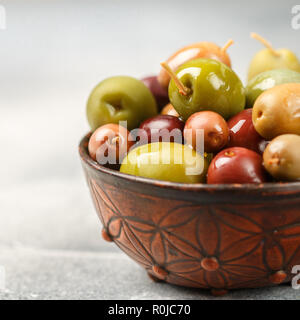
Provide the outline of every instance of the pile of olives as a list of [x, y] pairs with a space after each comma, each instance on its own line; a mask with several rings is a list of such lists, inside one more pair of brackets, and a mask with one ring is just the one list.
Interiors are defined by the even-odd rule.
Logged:
[[248, 81], [246, 88], [231, 67], [231, 62], [227, 51], [234, 41], [229, 40], [222, 48], [211, 42], [200, 42], [181, 48], [161, 64], [162, 68], [158, 76], [150, 76], [140, 80], [127, 76], [118, 76], [109, 78], [103, 81], [92, 91], [87, 104], [87, 116], [92, 132], [88, 147], [91, 158], [100, 164], [128, 174], [166, 181], [185, 183], [230, 184], [250, 184], [280, 181], [300, 181], [300, 63], [295, 54], [287, 49], [275, 50], [270, 43], [255, 33], [250, 35], [264, 44], [265, 48], [257, 53], [251, 61], [248, 74]]

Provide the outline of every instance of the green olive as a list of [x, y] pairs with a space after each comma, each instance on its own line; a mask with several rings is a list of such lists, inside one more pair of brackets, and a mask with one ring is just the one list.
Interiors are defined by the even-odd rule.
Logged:
[[202, 156], [188, 146], [176, 143], [162, 142], [157, 142], [138, 147], [130, 151], [127, 156], [123, 161], [120, 170], [121, 172], [133, 175], [149, 178], [174, 182], [185, 183], [204, 183], [206, 179], [206, 175], [208, 167], [208, 160]]
[[300, 134], [300, 83], [290, 83], [288, 84], [282, 84], [274, 87], [266, 91], [259, 96], [254, 104], [252, 117], [255, 128], [258, 133], [267, 140], [271, 140], [276, 137], [283, 134]]
[[277, 85], [287, 83], [300, 83], [300, 73], [292, 70], [286, 69], [276, 69], [263, 72], [251, 79], [246, 87], [246, 104], [247, 108], [252, 108], [256, 100], [260, 94], [269, 89]]
[[186, 121], [193, 113], [201, 111], [213, 111], [218, 113], [226, 119], [230, 118], [244, 109], [245, 105], [245, 91], [242, 82], [231, 68], [218, 61], [210, 59], [196, 59], [188, 62], [179, 67], [176, 74], [181, 83], [189, 89], [189, 93], [186, 95], [182, 94], [176, 85], [174, 79], [171, 80], [169, 86], [169, 97], [172, 104], [181, 117]]
[[275, 179], [282, 180], [293, 181], [300, 180], [300, 136], [292, 134], [285, 134], [287, 135], [282, 135], [276, 138], [270, 142], [265, 151], [263, 157], [264, 161], [264, 165], [266, 169]]
[[93, 131], [102, 125], [114, 123], [118, 125], [120, 121], [127, 121], [127, 125], [128, 131], [138, 127], [141, 122], [148, 118], [155, 116], [158, 112], [155, 100], [151, 92], [141, 81], [131, 77], [125, 76], [115, 76], [102, 81], [92, 92], [87, 103], [87, 115], [88, 121]]

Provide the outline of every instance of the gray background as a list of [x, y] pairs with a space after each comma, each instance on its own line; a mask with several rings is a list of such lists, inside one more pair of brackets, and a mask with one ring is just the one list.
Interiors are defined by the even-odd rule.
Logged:
[[[6, 268], [6, 289], [0, 292], [1, 299], [22, 298], [35, 299], [52, 298], [139, 299], [182, 298], [207, 299], [211, 298], [206, 292], [179, 288], [161, 284], [152, 284], [143, 271], [112, 245], [104, 243], [100, 236], [100, 226], [92, 205], [83, 176], [77, 151], [77, 144], [82, 135], [88, 131], [85, 115], [85, 104], [90, 91], [99, 81], [108, 76], [123, 74], [139, 77], [159, 72], [159, 63], [167, 58], [173, 51], [189, 43], [206, 40], [222, 44], [232, 37], [236, 44], [229, 49], [235, 71], [245, 80], [247, 68], [252, 55], [262, 46], [248, 37], [251, 30], [266, 36], [276, 47], [288, 47], [300, 54], [300, 32], [291, 28], [291, 9], [296, 1], [179, 1], [175, 0], [155, 1], [112, 0], [108, 1], [75, 0], [0, 0], [7, 12], [7, 30], [0, 30], [0, 140], [1, 152], [0, 165], [0, 264]], [[237, 291], [225, 297], [231, 299], [247, 298], [252, 299], [300, 298], [300, 293], [287, 286], [273, 289]]]

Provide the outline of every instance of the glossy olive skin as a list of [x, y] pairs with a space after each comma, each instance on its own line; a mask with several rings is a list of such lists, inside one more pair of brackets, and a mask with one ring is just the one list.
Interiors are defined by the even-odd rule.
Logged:
[[278, 180], [289, 181], [300, 181], [300, 136], [292, 134], [286, 134], [278, 137], [271, 141], [267, 147], [263, 155], [264, 165], [266, 169], [274, 178]]
[[259, 96], [254, 104], [252, 117], [255, 128], [258, 133], [267, 140], [271, 140], [276, 137], [283, 134], [296, 134], [300, 135], [300, 83], [291, 83], [287, 84], [282, 84], [274, 87], [266, 91]]
[[160, 110], [169, 102], [168, 92], [166, 88], [162, 88], [157, 79], [157, 76], [150, 76], [142, 79], [141, 81], [146, 85], [153, 95], [157, 103], [159, 111]]
[[189, 147], [178, 143], [156, 142], [157, 143], [148, 144], [140, 146], [130, 151], [126, 158], [124, 159], [120, 169], [120, 172], [143, 177], [181, 183], [204, 183], [206, 179], [207, 167], [207, 160], [193, 150]]
[[269, 89], [274, 87], [274, 86], [286, 83], [300, 83], [300, 73], [292, 70], [286, 69], [276, 69], [272, 70], [266, 71], [259, 74], [250, 80], [246, 87], [246, 104], [247, 108], [252, 108], [256, 100], [260, 94]]
[[213, 159], [209, 167], [207, 177], [207, 184], [253, 184], [266, 182], [266, 175], [262, 163], [262, 157], [254, 151], [244, 148], [236, 147], [232, 147], [234, 148], [229, 148], [222, 151]]
[[183, 131], [185, 123], [177, 117], [168, 115], [158, 115], [148, 119], [143, 122], [140, 126], [140, 133], [139, 131], [140, 139], [139, 144], [143, 144], [157, 142], [172, 142], [183, 143]]
[[134, 143], [134, 139], [131, 135], [127, 129], [117, 124], [108, 124], [100, 127], [91, 135], [88, 146], [89, 153], [92, 159], [103, 165], [108, 164], [112, 165], [120, 163]]
[[197, 130], [203, 130], [204, 138], [204, 151], [208, 153], [214, 153], [219, 151], [228, 144], [229, 130], [226, 121], [218, 114], [214, 112], [210, 111], [203, 111], [201, 112], [197, 112], [190, 116], [186, 122], [184, 129], [184, 134], [185, 142], [193, 147], [196, 151], [201, 150], [201, 146], [197, 145], [200, 143], [197, 139]]
[[179, 117], [179, 114], [178, 113], [174, 108], [170, 102], [169, 104], [168, 104], [162, 109], [161, 114], [164, 115], [169, 115]]
[[117, 76], [115, 77], [108, 78], [100, 83], [92, 92], [88, 100], [87, 107], [87, 118], [92, 130], [93, 131], [104, 124], [113, 123], [117, 124], [121, 121], [127, 121], [127, 125], [128, 131], [138, 127], [142, 121], [157, 114], [157, 108], [155, 99], [150, 91], [141, 81], [131, 77], [125, 76]]
[[[225, 64], [231, 68], [231, 62], [229, 57], [226, 51], [223, 51], [221, 47], [220, 47], [214, 43], [208, 42], [198, 42], [200, 43], [195, 43], [184, 47], [177, 51], [166, 60], [167, 63], [174, 72], [183, 64], [187, 62], [195, 59], [202, 58], [214, 59], [219, 61]], [[162, 68], [158, 76], [158, 80], [162, 87], [167, 89], [170, 81], [170, 77], [168, 73]]]
[[278, 55], [274, 55], [274, 53], [268, 48], [264, 48], [255, 54], [255, 55], [251, 61], [248, 72], [248, 82], [257, 75], [261, 73], [269, 70], [280, 69], [288, 69], [293, 70], [300, 73], [300, 63], [296, 55], [291, 51], [287, 49], [281, 49], [275, 50]]
[[228, 147], [243, 147], [254, 151], [258, 153], [262, 154], [265, 148], [266, 144], [265, 139], [258, 134], [254, 126], [252, 119], [252, 109], [246, 109], [239, 113], [228, 121], [229, 133], [230, 139], [229, 137]]
[[231, 117], [244, 109], [245, 105], [245, 91], [242, 83], [234, 71], [222, 63], [211, 59], [197, 59], [186, 63], [181, 66], [176, 73], [178, 77], [185, 86], [190, 88], [191, 92], [186, 96], [180, 93], [173, 79], [169, 83], [169, 97], [172, 104], [181, 117], [186, 121], [193, 113], [201, 111], [213, 111], [220, 114], [223, 118], [227, 119]]

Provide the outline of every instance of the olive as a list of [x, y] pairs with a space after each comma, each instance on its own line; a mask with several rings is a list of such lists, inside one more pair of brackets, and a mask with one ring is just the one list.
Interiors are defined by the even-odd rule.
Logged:
[[105, 124], [114, 123], [119, 124], [120, 121], [126, 121], [128, 129], [131, 130], [138, 127], [142, 121], [157, 114], [156, 102], [151, 92], [141, 81], [131, 77], [125, 76], [115, 76], [102, 81], [92, 92], [87, 103], [87, 115], [88, 121], [91, 127], [92, 131]]
[[161, 114], [164, 115], [170, 115], [174, 116], [179, 117], [179, 115], [170, 102], [169, 104], [168, 104], [162, 109]]
[[300, 73], [292, 70], [286, 69], [276, 69], [263, 72], [251, 79], [246, 87], [246, 104], [247, 108], [252, 108], [256, 100], [260, 94], [269, 89], [277, 85], [287, 83], [300, 83]]
[[280, 69], [288, 69], [300, 72], [300, 63], [295, 53], [290, 50], [285, 48], [279, 49], [274, 49], [269, 42], [260, 36], [255, 33], [251, 33], [252, 37], [260, 41], [265, 47], [265, 48], [256, 53], [251, 61], [248, 72], [248, 82], [257, 75], [261, 73], [269, 70]]
[[120, 172], [143, 177], [174, 182], [185, 183], [201, 183], [205, 182], [207, 170], [207, 160], [188, 146], [176, 143], [161, 142], [154, 143], [143, 145], [131, 150], [123, 161], [120, 170]]
[[184, 130], [184, 137], [187, 144], [192, 146], [195, 150], [200, 151], [202, 146], [198, 145], [202, 142], [202, 140], [197, 139], [197, 132], [201, 137], [201, 130], [203, 130], [204, 144], [204, 151], [208, 153], [214, 153], [221, 150], [228, 142], [229, 132], [228, 126], [225, 120], [218, 114], [214, 112], [210, 111], [204, 111], [195, 113], [189, 117], [185, 125]]
[[252, 109], [247, 109], [242, 111], [228, 121], [229, 133], [230, 139], [229, 137], [228, 147], [243, 147], [254, 151], [262, 154], [265, 148], [266, 142], [264, 138], [259, 135], [254, 127], [252, 119]]
[[[185, 121], [194, 113], [200, 111], [213, 111], [220, 114], [223, 118], [227, 119], [231, 117], [244, 109], [245, 103], [245, 96], [243, 84], [234, 71], [224, 64], [215, 60], [209, 59], [195, 59], [184, 64], [177, 70], [176, 75], [177, 79], [173, 78], [170, 82], [169, 89], [169, 97], [172, 104], [181, 117]], [[178, 87], [178, 83], [178, 79], [182, 87]]]
[[263, 49], [256, 54], [253, 58], [250, 65], [248, 73], [248, 79], [249, 81], [257, 75], [265, 71], [277, 69], [286, 69], [293, 70], [300, 73], [300, 66], [299, 61], [295, 54], [289, 50], [285, 49], [281, 49], [276, 51], [278, 55], [275, 54], [268, 49]]
[[253, 108], [253, 121], [256, 131], [263, 137], [268, 140], [271, 140], [276, 137], [283, 134], [300, 134], [300, 83], [291, 83], [287, 84], [282, 84], [274, 87], [266, 91], [259, 96], [256, 101]]
[[150, 77], [146, 77], [141, 80], [148, 88], [152, 93], [156, 100], [159, 110], [161, 110], [169, 101], [168, 92], [166, 88], [162, 88], [157, 79], [157, 76], [148, 76]]
[[145, 120], [140, 126], [140, 130], [138, 134], [139, 138], [138, 144], [143, 144], [157, 142], [172, 142], [183, 143], [183, 136], [184, 122], [177, 117], [168, 115], [159, 115]]
[[[199, 58], [205, 58], [214, 59], [219, 61], [231, 67], [231, 62], [229, 57], [226, 51], [227, 49], [233, 42], [231, 39], [224, 47], [220, 47], [214, 43], [208, 42], [201, 42], [192, 44], [184, 47], [177, 51], [166, 60], [167, 64], [170, 66], [173, 71], [176, 71], [180, 66], [186, 62]], [[170, 81], [170, 77], [166, 70], [162, 69], [161, 70], [158, 76], [158, 80], [163, 88], [167, 88]]]
[[282, 180], [293, 181], [300, 180], [300, 136], [292, 134], [288, 134], [279, 136], [270, 142], [265, 151], [263, 155], [264, 165], [266, 169], [275, 179]]
[[251, 150], [245, 148], [237, 147], [232, 147], [234, 148], [229, 148], [222, 151], [213, 159], [209, 167], [207, 177], [207, 184], [247, 184], [262, 183], [266, 181], [266, 175], [262, 163], [262, 157], [257, 153]]
[[108, 124], [102, 126], [95, 131], [90, 138], [88, 146], [89, 153], [92, 159], [103, 165], [108, 164], [112, 165], [120, 163], [134, 143], [134, 139], [131, 135], [127, 129], [117, 124]]

